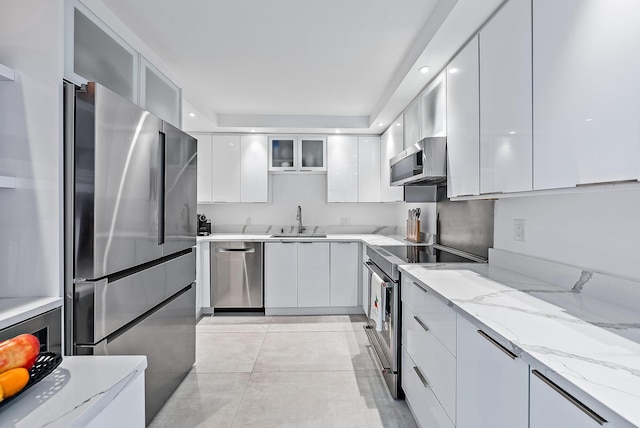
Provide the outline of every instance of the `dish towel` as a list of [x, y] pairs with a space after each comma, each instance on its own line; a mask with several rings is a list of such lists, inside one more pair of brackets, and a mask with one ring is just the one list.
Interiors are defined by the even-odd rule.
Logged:
[[369, 317], [375, 322], [376, 330], [381, 332], [384, 318], [384, 286], [385, 282], [376, 274], [372, 272], [370, 300], [370, 306]]

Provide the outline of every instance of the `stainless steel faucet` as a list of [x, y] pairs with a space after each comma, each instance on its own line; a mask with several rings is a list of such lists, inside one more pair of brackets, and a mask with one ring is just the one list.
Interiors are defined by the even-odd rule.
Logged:
[[296, 220], [298, 220], [298, 233], [302, 233], [305, 229], [302, 224], [302, 211], [301, 206], [298, 206], [297, 209], [297, 213]]

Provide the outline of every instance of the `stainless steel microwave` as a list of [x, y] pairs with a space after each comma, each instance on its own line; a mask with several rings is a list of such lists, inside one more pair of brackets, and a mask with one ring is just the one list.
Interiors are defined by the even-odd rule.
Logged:
[[446, 137], [430, 137], [422, 140], [390, 159], [390, 184], [396, 186], [410, 185], [418, 183], [427, 184], [446, 184]]

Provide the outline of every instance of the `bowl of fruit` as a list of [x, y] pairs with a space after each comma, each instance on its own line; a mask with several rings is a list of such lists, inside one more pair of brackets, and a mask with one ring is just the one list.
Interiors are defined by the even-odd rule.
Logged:
[[62, 358], [60, 354], [49, 352], [40, 352], [40, 344], [38, 338], [30, 334], [21, 334], [11, 339], [0, 342], [0, 407], [4, 405], [53, 372], [61, 362]]

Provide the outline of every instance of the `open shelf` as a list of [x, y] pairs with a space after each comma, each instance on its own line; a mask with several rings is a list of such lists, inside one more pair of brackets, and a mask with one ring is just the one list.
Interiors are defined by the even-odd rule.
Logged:
[[13, 69], [3, 65], [4, 64], [0, 64], [0, 81], [11, 81], [15, 80], [15, 72]]

